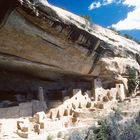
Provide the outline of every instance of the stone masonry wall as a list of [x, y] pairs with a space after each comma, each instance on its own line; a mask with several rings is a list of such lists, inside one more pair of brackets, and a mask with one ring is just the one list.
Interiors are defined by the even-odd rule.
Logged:
[[44, 101], [32, 100], [32, 102], [20, 103], [19, 106], [10, 107], [6, 108], [0, 108], [0, 118], [5, 118], [3, 119], [10, 118], [17, 118], [31, 116], [37, 112], [42, 111], [46, 111], [47, 107], [45, 102]]

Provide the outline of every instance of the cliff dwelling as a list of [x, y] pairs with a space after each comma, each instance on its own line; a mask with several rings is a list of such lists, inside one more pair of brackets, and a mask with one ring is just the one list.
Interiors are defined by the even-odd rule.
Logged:
[[[126, 109], [135, 107], [140, 104], [140, 75], [140, 45], [133, 41], [125, 38], [115, 32], [91, 23], [84, 18], [54, 6], [43, 0], [14, 0], [14, 2], [9, 0], [1, 0], [0, 3], [0, 84], [0, 140], [18, 140], [26, 138], [27, 139], [38, 140], [46, 140], [49, 135], [53, 133], [57, 135], [59, 131], [66, 133], [71, 133], [78, 129], [88, 129], [93, 125], [97, 125], [98, 121], [101, 120], [115, 110], [119, 104], [123, 104]], [[68, 138], [62, 138], [64, 139], [69, 140]]]

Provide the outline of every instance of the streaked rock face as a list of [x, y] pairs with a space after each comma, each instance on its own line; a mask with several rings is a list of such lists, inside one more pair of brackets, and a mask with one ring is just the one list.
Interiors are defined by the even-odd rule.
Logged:
[[140, 62], [139, 57], [140, 49], [140, 45], [132, 41], [120, 36], [116, 33], [110, 30], [101, 27], [96, 25], [92, 25], [84, 19], [78, 16], [66, 11], [51, 5], [45, 0], [15, 0], [11, 6], [11, 2], [2, 0], [1, 3], [5, 8], [0, 15], [0, 20], [1, 24], [0, 29], [0, 65], [1, 71], [6, 71], [14, 73], [18, 73], [22, 75], [29, 75], [38, 79], [52, 80], [57, 81], [64, 81], [67, 79], [75, 79], [86, 80], [90, 81], [94, 76], [100, 76], [103, 80], [107, 80], [109, 84], [112, 83], [116, 76], [126, 74], [128, 67], [132, 68], [133, 66], [138, 72], [140, 69]]

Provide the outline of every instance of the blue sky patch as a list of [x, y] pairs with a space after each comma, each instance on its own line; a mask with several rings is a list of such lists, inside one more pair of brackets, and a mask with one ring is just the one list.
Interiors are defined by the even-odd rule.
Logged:
[[[140, 40], [140, 35], [139, 37], [140, 31], [140, 15], [139, 17], [137, 16], [140, 9], [140, 2], [137, 2], [137, 0], [128, 1], [129, 0], [93, 0], [95, 1], [91, 0], [48, 0], [49, 2], [50, 3], [54, 5], [65, 9], [76, 14], [81, 16], [84, 15], [89, 15], [94, 23], [100, 25], [104, 27], [112, 26], [123, 33], [126, 33], [133, 36], [135, 38]], [[132, 15], [136, 16], [138, 17], [134, 17], [134, 22]], [[91, 9], [88, 7], [92, 6]], [[92, 5], [93, 3], [94, 5], [94, 6]], [[138, 4], [139, 6], [139, 7], [137, 6]]]

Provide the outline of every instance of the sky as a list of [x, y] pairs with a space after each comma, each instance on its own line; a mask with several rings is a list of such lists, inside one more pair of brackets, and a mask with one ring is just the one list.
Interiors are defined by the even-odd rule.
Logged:
[[63, 8], [69, 11], [79, 15], [81, 16], [85, 15], [89, 15], [90, 16], [93, 23], [100, 25], [104, 27], [112, 27], [121, 32], [125, 34], [125, 33], [130, 35], [134, 37], [136, 39], [140, 40], [140, 0], [48, 0], [49, 2], [50, 3], [61, 8]]

